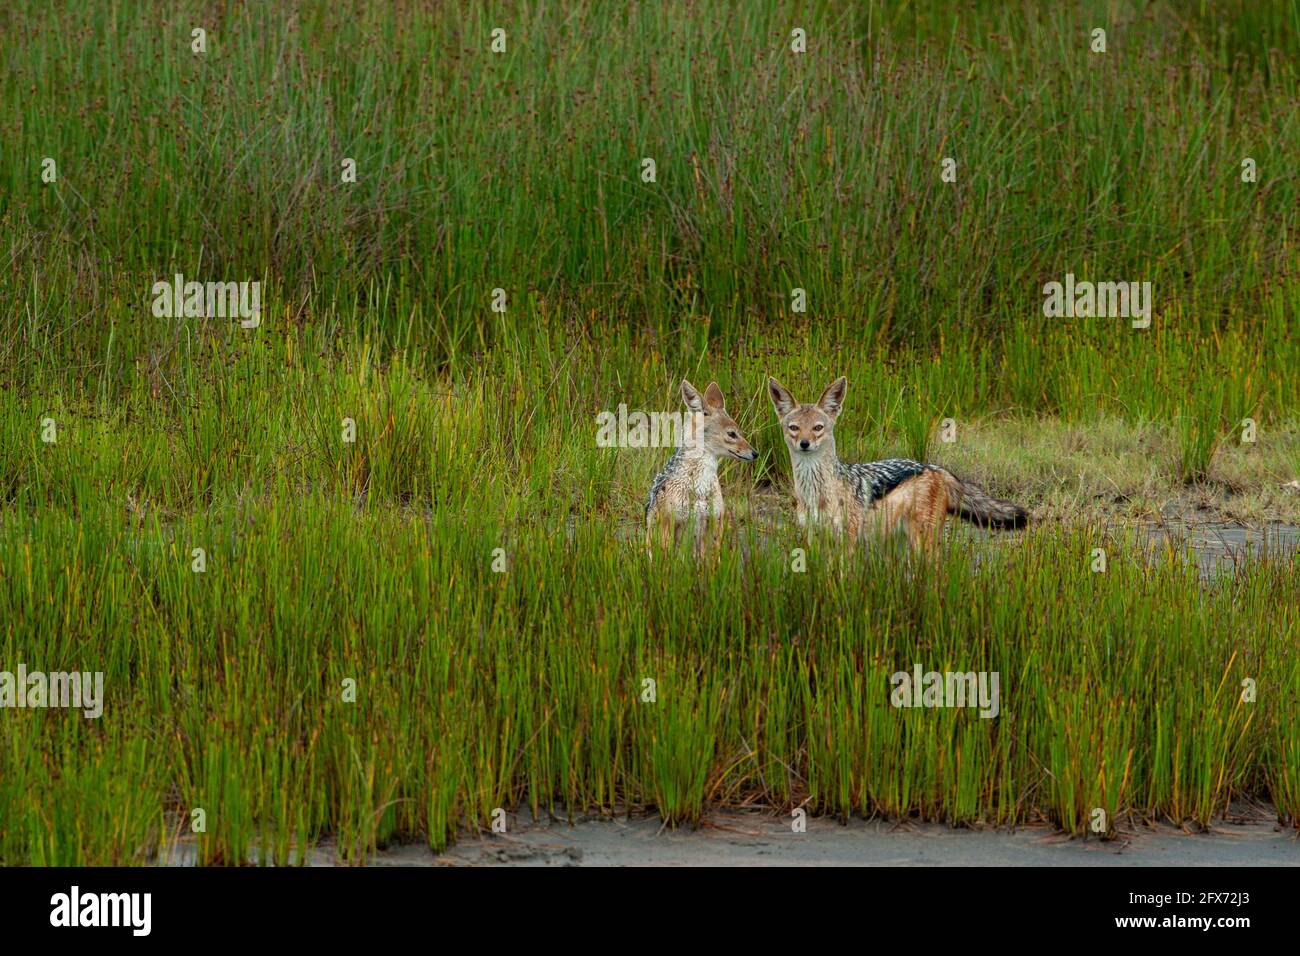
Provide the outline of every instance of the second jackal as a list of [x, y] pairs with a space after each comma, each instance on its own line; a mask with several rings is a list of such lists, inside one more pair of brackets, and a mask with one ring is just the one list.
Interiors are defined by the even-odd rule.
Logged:
[[728, 458], [751, 461], [758, 456], [725, 409], [723, 394], [716, 382], [710, 383], [702, 396], [689, 381], [682, 380], [681, 395], [689, 411], [679, 447], [652, 484], [646, 506], [647, 546], [673, 544], [685, 528], [693, 526], [696, 551], [700, 551], [711, 528], [712, 542], [716, 545], [721, 536], [724, 502], [717, 474], [719, 462]]

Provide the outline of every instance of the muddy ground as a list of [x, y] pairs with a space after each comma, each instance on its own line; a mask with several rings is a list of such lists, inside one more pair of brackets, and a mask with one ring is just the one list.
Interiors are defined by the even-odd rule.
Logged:
[[804, 833], [793, 833], [790, 821], [759, 812], [724, 811], [711, 814], [698, 829], [665, 830], [657, 817], [583, 821], [571, 826], [565, 822], [516, 824], [516, 830], [503, 835], [465, 836], [456, 846], [436, 857], [424, 848], [408, 847], [390, 851], [374, 862], [381, 865], [534, 866], [808, 866], [825, 865], [848, 866], [1220, 866], [1225, 865], [1300, 866], [1300, 843], [1296, 832], [1263, 819], [1219, 823], [1207, 833], [1188, 833], [1166, 826], [1136, 828], [1111, 841], [1071, 839], [1044, 825], [1005, 830], [958, 829], [939, 824], [919, 824], [853, 820], [846, 824], [827, 818], [809, 818]]
[[[708, 814], [698, 827], [666, 828], [656, 814], [534, 820], [525, 813], [508, 817], [506, 834], [464, 832], [456, 844], [439, 855], [422, 844], [390, 846], [369, 857], [367, 865], [393, 867], [464, 866], [1015, 866], [1119, 867], [1166, 866], [1300, 866], [1300, 831], [1279, 825], [1272, 807], [1240, 807], [1202, 833], [1170, 826], [1123, 822], [1115, 839], [1072, 839], [1045, 824], [1010, 828], [954, 828], [943, 824], [807, 817], [805, 832], [794, 832], [792, 817], [761, 810], [722, 810]], [[194, 866], [197, 860], [195, 843], [187, 837], [168, 851], [165, 865]], [[310, 851], [308, 866], [339, 866], [334, 846], [328, 841]]]

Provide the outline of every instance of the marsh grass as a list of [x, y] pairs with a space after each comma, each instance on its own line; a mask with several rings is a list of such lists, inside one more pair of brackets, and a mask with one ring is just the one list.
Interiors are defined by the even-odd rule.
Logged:
[[[802, 539], [735, 541], [710, 575], [695, 574], [685, 553], [648, 566], [641, 552], [586, 526], [570, 537], [541, 522], [511, 529], [507, 572], [492, 573], [484, 549], [503, 529], [355, 511], [347, 503], [311, 497], [210, 512], [201, 520], [133, 527], [115, 507], [5, 524], [4, 612], [44, 638], [5, 641], [4, 657], [46, 667], [84, 656], [64, 635], [96, 633], [108, 694], [104, 717], [91, 723], [61, 712], [12, 712], [6, 720], [7, 758], [24, 771], [4, 775], [6, 860], [143, 862], [161, 838], [162, 815], [204, 807], [209, 829], [198, 839], [203, 862], [239, 862], [255, 851], [278, 863], [328, 833], [345, 859], [361, 859], [394, 839], [423, 839], [440, 848], [464, 825], [488, 827], [495, 808], [528, 805], [537, 813], [655, 806], [669, 822], [696, 822], [707, 801], [748, 801], [834, 814], [910, 816], [968, 824], [1019, 824], [1043, 816], [1072, 833], [1084, 833], [1097, 806], [1113, 821], [1152, 817], [1207, 824], [1235, 798], [1271, 798], [1287, 820], [1295, 817], [1294, 651], [1276, 635], [1295, 633], [1294, 560], [1252, 562], [1238, 576], [1205, 586], [1176, 553], [1153, 565], [1137, 543], [1112, 539], [1108, 573], [1088, 570], [1093, 533], [1036, 530], [991, 551], [952, 541], [939, 575], [883, 552], [847, 559], [833, 542], [807, 542], [809, 588], [791, 584], [790, 551]], [[990, 721], [969, 710], [896, 710], [889, 705], [889, 675], [919, 663], [926, 669], [1000, 672], [1002, 713]], [[197, 576], [177, 541], [211, 541], [209, 570]], [[1255, 704], [1239, 700], [1244, 677], [1260, 687]], [[343, 679], [357, 680], [356, 703], [342, 701]], [[76, 762], [52, 774], [48, 759]], [[382, 564], [368, 542], [385, 541]], [[94, 577], [77, 572], [94, 555]]]

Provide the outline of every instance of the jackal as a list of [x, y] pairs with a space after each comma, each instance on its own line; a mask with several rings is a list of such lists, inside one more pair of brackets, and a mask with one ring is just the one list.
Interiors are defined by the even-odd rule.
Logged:
[[816, 404], [800, 404], [776, 379], [769, 377], [768, 388], [791, 458], [799, 524], [827, 524], [856, 538], [872, 533], [889, 534], [903, 522], [913, 549], [930, 552], [940, 540], [945, 519], [951, 513], [984, 527], [1011, 528], [1023, 526], [1029, 517], [1024, 507], [990, 496], [973, 484], [962, 481], [942, 467], [899, 458], [851, 465], [838, 459], [832, 430], [843, 405], [848, 381], [841, 376], [827, 388]]
[[652, 483], [645, 510], [648, 550], [657, 542], [664, 545], [675, 543], [683, 527], [693, 523], [696, 553], [702, 550], [707, 530], [711, 528], [714, 545], [720, 541], [724, 511], [723, 497], [717, 475], [719, 461], [725, 458], [752, 461], [757, 455], [725, 408], [723, 395], [716, 382], [710, 383], [702, 396], [685, 378], [681, 385], [682, 398], [690, 412], [681, 431], [681, 444]]

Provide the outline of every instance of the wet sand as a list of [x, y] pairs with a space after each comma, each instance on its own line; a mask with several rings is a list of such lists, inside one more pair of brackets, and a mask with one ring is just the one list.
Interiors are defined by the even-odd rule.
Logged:
[[[586, 818], [571, 824], [562, 820], [533, 821], [525, 816], [511, 817], [507, 834], [463, 834], [457, 844], [438, 855], [422, 844], [391, 846], [370, 857], [367, 865], [390, 867], [464, 866], [967, 866], [1130, 867], [1153, 866], [1300, 866], [1300, 831], [1279, 826], [1268, 812], [1254, 812], [1241, 820], [1217, 822], [1208, 832], [1192, 833], [1170, 826], [1124, 827], [1114, 840], [1072, 839], [1043, 824], [1005, 829], [966, 829], [937, 824], [900, 823], [808, 817], [804, 833], [794, 833], [788, 818], [759, 811], [723, 810], [708, 815], [698, 828], [667, 829], [655, 814], [641, 814], [628, 818]], [[172, 847], [166, 865], [194, 866], [197, 858], [193, 842], [186, 840]], [[310, 851], [308, 866], [338, 866], [333, 847], [328, 842]]]
[[1110, 841], [1071, 839], [1044, 825], [1005, 830], [958, 829], [938, 824], [903, 824], [855, 820], [846, 824], [823, 818], [808, 818], [805, 833], [793, 833], [789, 822], [764, 813], [725, 810], [709, 816], [699, 829], [665, 830], [657, 818], [521, 825], [514, 833], [466, 838], [437, 858], [423, 848], [400, 848], [373, 862], [379, 865], [422, 865], [435, 860], [442, 865], [497, 866], [820, 866], [1222, 866], [1300, 866], [1300, 842], [1297, 832], [1270, 822], [1222, 823], [1207, 833], [1189, 834], [1172, 827], [1143, 827]]

